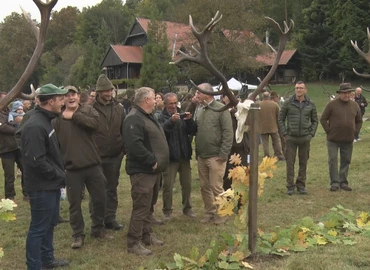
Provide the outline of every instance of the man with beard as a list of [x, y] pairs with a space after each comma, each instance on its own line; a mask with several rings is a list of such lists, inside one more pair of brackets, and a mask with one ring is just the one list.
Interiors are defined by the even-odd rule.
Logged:
[[59, 150], [59, 142], [51, 123], [52, 119], [58, 116], [64, 103], [64, 96], [68, 90], [59, 88], [52, 84], [46, 84], [40, 88], [39, 93], [40, 106], [36, 107], [35, 112], [31, 118], [25, 123], [21, 137], [21, 150], [24, 163], [24, 177], [25, 189], [29, 196], [31, 215], [31, 220], [26, 243], [27, 270], [52, 269], [58, 267], [70, 265], [68, 261], [54, 258], [53, 238], [54, 232], [54, 228], [58, 223], [60, 199], [60, 189], [65, 187], [65, 173], [63, 163], [62, 156]]
[[85, 185], [90, 194], [91, 206], [91, 218], [92, 222], [91, 229], [91, 236], [102, 239], [108, 238], [104, 228], [105, 204], [105, 178], [101, 166], [101, 161], [97, 147], [93, 139], [93, 135], [99, 124], [99, 115], [95, 109], [88, 105], [81, 106], [79, 103], [79, 91], [73, 86], [66, 86], [67, 92], [65, 99], [65, 105], [60, 116], [52, 121], [60, 143], [65, 165], [66, 173], [66, 188], [69, 205], [70, 223], [73, 232], [72, 236], [73, 240], [71, 247], [75, 249], [82, 247], [85, 239], [83, 214], [81, 209], [82, 191]]
[[103, 172], [106, 179], [105, 191], [106, 191], [105, 227], [106, 229], [117, 230], [123, 229], [123, 225], [118, 223], [116, 219], [116, 214], [118, 203], [117, 189], [119, 182], [120, 170], [122, 161], [124, 154], [124, 146], [122, 130], [125, 117], [124, 107], [112, 97], [114, 86], [105, 74], [101, 74], [97, 80], [96, 89], [96, 99], [93, 105], [94, 109], [99, 113], [99, 123], [97, 131], [94, 134], [94, 138], [95, 142], [98, 147], [102, 163]]
[[151, 255], [152, 251], [144, 247], [143, 244], [148, 246], [153, 245], [164, 245], [163, 241], [156, 239], [152, 232], [152, 225], [151, 221], [152, 217], [151, 208], [153, 201], [158, 194], [159, 182], [162, 173], [166, 170], [169, 159], [169, 151], [164, 132], [160, 124], [156, 120], [152, 114], [155, 109], [156, 104], [154, 90], [148, 87], [143, 87], [136, 90], [134, 105], [124, 123], [125, 147], [127, 153], [126, 164], [126, 172], [130, 176], [131, 186], [131, 194], [133, 205], [130, 223], [127, 236], [127, 242], [128, 252], [138, 255]]

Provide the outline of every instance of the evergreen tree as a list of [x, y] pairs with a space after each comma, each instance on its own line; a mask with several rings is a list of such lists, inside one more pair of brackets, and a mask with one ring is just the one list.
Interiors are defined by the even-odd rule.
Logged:
[[[168, 46], [168, 40], [166, 32], [166, 24], [156, 19], [152, 19], [150, 24], [148, 26], [147, 44], [143, 48], [143, 60], [142, 67], [140, 73], [139, 86], [148, 86], [152, 88], [157, 92], [162, 90], [167, 84], [167, 80], [173, 80], [173, 78], [176, 78], [178, 71], [176, 65], [170, 65], [169, 63], [171, 60], [171, 53]], [[152, 16], [152, 18], [158, 18], [158, 12], [156, 16]]]

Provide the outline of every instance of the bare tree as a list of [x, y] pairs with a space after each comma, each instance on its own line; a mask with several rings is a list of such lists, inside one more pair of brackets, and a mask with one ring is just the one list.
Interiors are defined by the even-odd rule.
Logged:
[[46, 2], [39, 0], [32, 0], [37, 6], [40, 12], [41, 16], [41, 23], [39, 28], [34, 21], [30, 17], [26, 11], [22, 9], [23, 14], [29, 23], [36, 37], [37, 41], [36, 47], [30, 60], [25, 70], [14, 87], [10, 91], [0, 102], [0, 111], [7, 107], [15, 98], [20, 97], [24, 99], [33, 99], [35, 94], [33, 88], [31, 95], [27, 95], [21, 92], [25, 84], [29, 79], [35, 70], [37, 66], [39, 60], [42, 54], [45, 43], [48, 25], [50, 20], [51, 11], [56, 4], [58, 0], [46, 0]]

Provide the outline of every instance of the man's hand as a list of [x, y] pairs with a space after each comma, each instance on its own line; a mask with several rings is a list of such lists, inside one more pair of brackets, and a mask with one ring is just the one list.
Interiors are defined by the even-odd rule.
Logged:
[[157, 161], [154, 166], [152, 168], [154, 171], [156, 169], [158, 164], [157, 165]]
[[224, 162], [227, 160], [224, 158], [218, 157], [217, 156], [216, 161], [220, 162]]
[[186, 115], [184, 119], [184, 120], [188, 120], [192, 118], [192, 114], [190, 112], [186, 112], [185, 111]]
[[65, 119], [72, 119], [74, 112], [73, 111], [69, 111], [65, 110], [62, 114]]
[[180, 114], [178, 113], [174, 113], [173, 115], [172, 113], [171, 119], [174, 123], [175, 122], [179, 120], [180, 118]]
[[17, 116], [14, 120], [15, 123], [18, 124], [22, 121], [23, 117], [24, 116]]

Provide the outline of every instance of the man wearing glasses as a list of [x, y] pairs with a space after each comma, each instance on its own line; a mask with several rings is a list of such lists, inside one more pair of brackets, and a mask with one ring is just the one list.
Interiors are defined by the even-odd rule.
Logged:
[[[307, 90], [304, 81], [299, 81], [295, 86], [295, 94], [285, 101], [280, 111], [278, 122], [279, 126], [279, 129], [286, 139], [286, 166], [287, 194], [292, 195], [296, 186], [298, 192], [303, 195], [307, 195], [306, 184], [306, 175], [307, 163], [309, 158], [310, 142], [316, 132], [318, 124], [317, 110], [314, 103], [306, 96]], [[298, 175], [294, 183], [294, 167], [297, 151], [298, 149], [299, 166]]]

